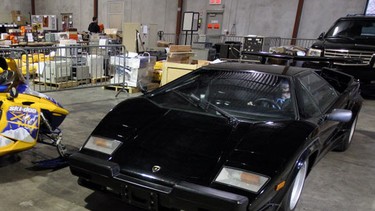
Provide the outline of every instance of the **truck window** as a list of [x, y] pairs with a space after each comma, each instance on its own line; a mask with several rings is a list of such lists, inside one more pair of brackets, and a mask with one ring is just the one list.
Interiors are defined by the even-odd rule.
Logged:
[[370, 24], [366, 24], [362, 29], [362, 34], [360, 35], [367, 36], [375, 36], [375, 23], [368, 23]]
[[375, 36], [375, 25], [374, 21], [370, 20], [342, 20], [338, 22], [337, 22], [335, 26], [331, 28], [331, 30], [327, 32], [327, 37], [343, 37], [341, 36], [356, 38], [356, 37], [365, 36]]

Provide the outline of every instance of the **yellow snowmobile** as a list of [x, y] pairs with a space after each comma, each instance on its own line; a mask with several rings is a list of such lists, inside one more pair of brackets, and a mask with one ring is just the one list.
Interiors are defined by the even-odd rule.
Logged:
[[69, 112], [53, 99], [44, 94], [32, 90], [25, 82], [25, 80], [12, 59], [5, 59], [0, 56], [0, 145], [0, 158], [5, 155], [9, 155], [32, 148], [39, 142], [55, 146], [62, 157], [66, 156], [66, 148], [61, 142], [62, 139], [61, 130], [58, 128], [66, 116]]

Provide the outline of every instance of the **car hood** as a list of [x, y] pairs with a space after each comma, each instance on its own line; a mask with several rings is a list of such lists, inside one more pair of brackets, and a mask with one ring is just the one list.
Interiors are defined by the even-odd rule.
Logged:
[[292, 121], [273, 123], [261, 123], [241, 122], [235, 127], [228, 123], [227, 119], [220, 116], [204, 115], [197, 113], [161, 108], [146, 99], [141, 97], [128, 100], [121, 103], [116, 107], [105, 117], [92, 134], [116, 139], [124, 142], [113, 156], [112, 161], [119, 163], [122, 173], [129, 175], [172, 185], [182, 181], [209, 186], [224, 165], [236, 166], [273, 177], [303, 143], [312, 128], [309, 124], [303, 124]]
[[311, 48], [324, 49], [345, 49], [349, 50], [370, 51], [375, 51], [375, 40], [370, 41], [365, 39], [352, 41], [352, 40], [343, 39], [337, 38], [330, 38], [323, 41], [319, 41], [314, 43]]

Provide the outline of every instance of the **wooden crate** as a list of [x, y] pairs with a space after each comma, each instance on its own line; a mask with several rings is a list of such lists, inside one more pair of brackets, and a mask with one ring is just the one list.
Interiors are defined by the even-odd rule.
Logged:
[[163, 70], [160, 84], [161, 86], [182, 76], [198, 68], [198, 65], [196, 64], [185, 64], [169, 62], [165, 62], [163, 65]]

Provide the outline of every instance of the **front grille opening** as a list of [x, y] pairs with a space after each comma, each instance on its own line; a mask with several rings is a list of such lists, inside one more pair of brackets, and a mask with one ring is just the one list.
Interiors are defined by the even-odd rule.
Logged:
[[327, 57], [331, 58], [340, 57], [356, 59], [362, 59], [363, 64], [369, 64], [371, 60], [374, 53], [375, 52], [367, 51], [360, 51], [352, 50], [334, 49], [326, 49], [324, 52], [324, 56]]

